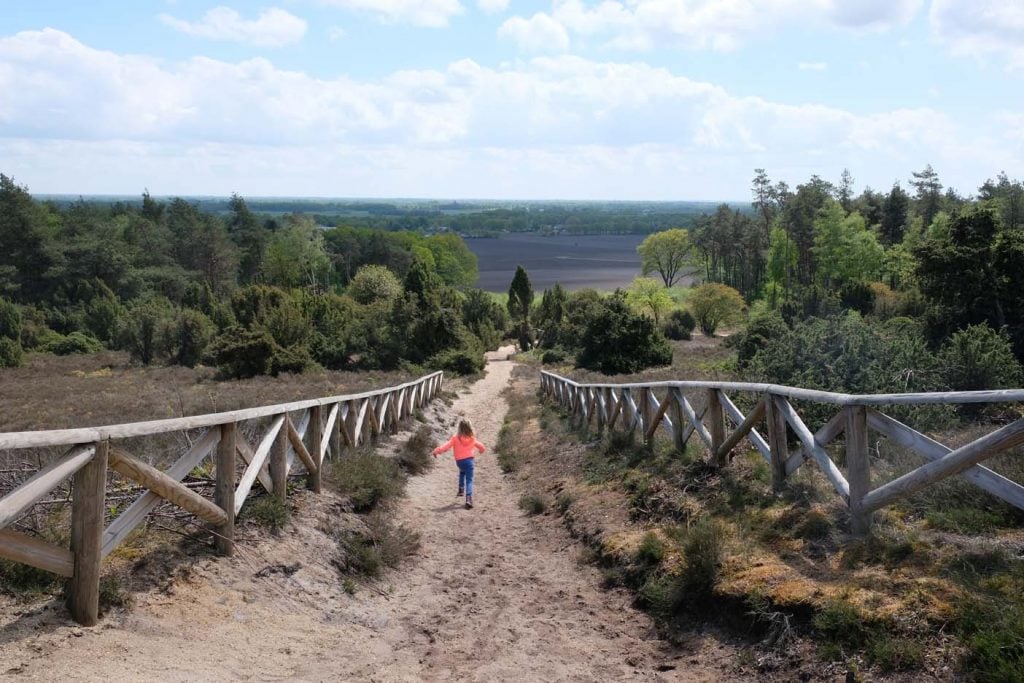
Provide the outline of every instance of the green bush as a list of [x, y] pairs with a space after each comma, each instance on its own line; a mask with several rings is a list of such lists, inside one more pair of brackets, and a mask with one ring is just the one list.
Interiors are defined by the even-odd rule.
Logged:
[[196, 310], [186, 308], [180, 312], [174, 324], [169, 331], [168, 345], [175, 363], [188, 367], [194, 367], [201, 363], [215, 331], [215, 327], [212, 321], [204, 314]]
[[666, 550], [665, 544], [658, 534], [651, 532], [647, 532], [643, 537], [636, 553], [636, 560], [643, 565], [659, 565], [664, 558]]
[[365, 520], [365, 530], [346, 529], [326, 530], [337, 542], [340, 552], [340, 557], [336, 564], [343, 572], [371, 577], [378, 577], [386, 567], [397, 568], [404, 559], [416, 553], [420, 546], [420, 535], [405, 525], [395, 525], [385, 514], [371, 514]]
[[18, 341], [4, 337], [0, 337], [0, 367], [17, 367], [21, 365], [23, 356], [22, 348]]
[[690, 340], [697, 323], [692, 314], [687, 310], [673, 310], [667, 317], [663, 329], [665, 336], [671, 340]]
[[122, 322], [118, 335], [118, 343], [120, 347], [127, 350], [133, 359], [147, 365], [167, 354], [165, 346], [169, 330], [174, 322], [174, 308], [166, 298], [156, 297], [139, 303], [129, 310]]
[[767, 311], [751, 317], [744, 331], [729, 338], [728, 343], [737, 349], [737, 360], [741, 367], [746, 365], [761, 350], [776, 340], [784, 338], [790, 330], [781, 315], [776, 311]]
[[1019, 387], [1023, 375], [1021, 365], [1014, 356], [1010, 339], [1004, 331], [996, 331], [983, 323], [954, 333], [941, 349], [938, 355], [939, 363], [942, 368], [946, 384], [952, 391], [964, 391]]
[[682, 546], [684, 558], [682, 577], [688, 599], [698, 601], [711, 597], [719, 576], [725, 547], [726, 529], [719, 521], [708, 518], [704, 518], [686, 532]]
[[243, 507], [240, 516], [244, 520], [249, 520], [262, 527], [267, 529], [276, 535], [281, 531], [291, 518], [291, 509], [288, 504], [272, 494], [255, 498], [247, 501]]
[[285, 348], [276, 347], [270, 360], [270, 374], [276, 377], [282, 373], [300, 374], [314, 365], [312, 358], [307, 347], [302, 345], [296, 345]]
[[54, 588], [58, 583], [59, 577], [49, 572], [4, 558], [0, 558], [0, 590], [15, 596], [22, 595], [29, 596], [47, 592]]
[[565, 351], [559, 348], [553, 348], [544, 351], [541, 358], [542, 364], [554, 364], [563, 362], [567, 358]]
[[237, 379], [247, 378], [269, 373], [271, 366], [271, 362], [277, 349], [272, 337], [266, 331], [248, 330], [239, 326], [233, 326], [216, 337], [210, 348], [210, 352], [217, 366], [226, 377]]
[[471, 375], [482, 371], [486, 362], [481, 348], [459, 348], [445, 350], [430, 358], [427, 365], [432, 368], [444, 370], [460, 375]]
[[77, 354], [89, 354], [99, 352], [103, 350], [103, 346], [100, 341], [92, 337], [81, 332], [76, 331], [69, 334], [52, 340], [45, 345], [41, 350], [61, 356]]
[[672, 361], [672, 351], [667, 341], [651, 319], [633, 312], [621, 291], [617, 292], [603, 302], [595, 317], [588, 323], [582, 339], [582, 348], [577, 358], [577, 366], [610, 374], [636, 373], [647, 367], [669, 365]]
[[350, 456], [335, 461], [326, 469], [328, 479], [340, 493], [348, 497], [355, 512], [367, 512], [388, 501], [403, 495], [406, 482], [406, 476], [395, 461], [369, 453]]

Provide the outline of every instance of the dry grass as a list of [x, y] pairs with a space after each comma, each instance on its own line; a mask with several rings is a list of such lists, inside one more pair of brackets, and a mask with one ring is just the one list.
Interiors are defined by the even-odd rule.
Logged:
[[[1024, 602], [1018, 589], [1024, 584], [1024, 569], [1008, 558], [1024, 556], [1024, 516], [960, 479], [948, 480], [877, 514], [873, 535], [860, 541], [849, 536], [847, 509], [814, 463], [804, 465], [789, 479], [783, 495], [772, 495], [769, 469], [759, 454], [741, 449], [726, 469], [718, 471], [703, 464], [707, 456], [694, 438], [687, 454], [676, 454], [661, 438], [650, 448], [625, 438], [570, 433], [559, 408], [550, 407], [510, 420], [507, 431], [516, 436], [517, 451], [560, 452], [560, 461], [574, 466], [554, 474], [545, 461], [524, 461], [516, 474], [528, 491], [546, 481], [568, 528], [590, 544], [609, 584], [635, 588], [639, 600], [668, 628], [687, 628], [707, 620], [709, 612], [689, 606], [682, 587], [693, 567], [700, 567], [707, 595], [716, 605], [714, 622], [735, 628], [736, 635], [763, 637], [756, 660], [778, 666], [817, 667], [811, 677], [849, 665], [877, 679], [909, 680], [925, 675], [1001, 680], [1000, 673], [1024, 667]], [[729, 351], [699, 346], [683, 357], [677, 346], [674, 368], [648, 371], [639, 376], [611, 378], [573, 371], [574, 379], [609, 382], [727, 376]], [[919, 458], [879, 438], [871, 440], [875, 486], [923, 463]], [[933, 437], [954, 448], [994, 429], [993, 425], [952, 428]], [[986, 463], [1015, 481], [1024, 481], [1024, 458], [1015, 451]], [[688, 532], [710, 519], [719, 524], [716, 544], [695, 543]], [[537, 382], [524, 380], [511, 404], [524, 403]], [[833, 458], [843, 464], [842, 440], [830, 449]], [[529, 437], [532, 422], [542, 427], [542, 433]]]

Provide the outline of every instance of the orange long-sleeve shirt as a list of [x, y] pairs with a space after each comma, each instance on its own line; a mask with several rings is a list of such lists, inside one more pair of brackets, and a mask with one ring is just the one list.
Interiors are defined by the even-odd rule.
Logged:
[[486, 450], [485, 446], [473, 437], [465, 437], [455, 434], [450, 440], [433, 450], [433, 455], [437, 455], [451, 448], [454, 452], [454, 456], [457, 461], [474, 457], [474, 449], [483, 454]]

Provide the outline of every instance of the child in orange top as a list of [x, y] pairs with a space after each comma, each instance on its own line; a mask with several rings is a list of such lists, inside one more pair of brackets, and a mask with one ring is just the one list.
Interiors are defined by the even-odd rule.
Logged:
[[454, 453], [455, 460], [459, 470], [458, 492], [457, 496], [465, 495], [465, 507], [468, 509], [473, 507], [472, 495], [473, 491], [474, 461], [475, 451], [484, 453], [486, 449], [484, 445], [476, 440], [471, 422], [463, 417], [459, 423], [457, 432], [449, 441], [434, 449], [432, 453], [435, 458], [441, 453], [451, 448]]

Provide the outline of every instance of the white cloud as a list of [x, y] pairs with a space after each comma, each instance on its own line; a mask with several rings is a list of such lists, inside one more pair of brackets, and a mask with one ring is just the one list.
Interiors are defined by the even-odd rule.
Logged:
[[786, 25], [836, 26], [845, 28], [882, 30], [909, 23], [920, 11], [923, 0], [604, 0], [593, 2], [586, 0], [553, 0], [550, 13], [538, 14], [562, 26], [573, 35], [596, 38], [606, 47], [627, 50], [649, 50], [659, 46], [668, 46], [725, 51], [737, 49], [749, 38], [763, 35]]
[[334, 25], [336, 26], [330, 26], [327, 31], [329, 40], [332, 42], [336, 42], [343, 39], [348, 35], [346, 30], [343, 27]]
[[515, 42], [521, 50], [532, 53], [555, 52], [565, 52], [568, 48], [570, 43], [568, 34], [562, 25], [547, 15], [539, 12], [529, 19], [514, 17], [507, 20], [498, 28], [498, 36]]
[[491, 14], [498, 13], [506, 11], [509, 5], [509, 0], [477, 0], [477, 5], [480, 10], [486, 13]]
[[364, 11], [376, 14], [386, 21], [396, 23], [407, 23], [420, 26], [438, 28], [447, 26], [452, 17], [464, 13], [464, 8], [459, 0], [321, 0], [322, 4], [340, 7], [352, 10]]
[[301, 41], [308, 27], [306, 21], [282, 9], [272, 8], [261, 11], [255, 20], [244, 20], [237, 11], [227, 7], [221, 6], [207, 11], [199, 22], [190, 22], [179, 19], [165, 13], [158, 15], [161, 21], [172, 28], [191, 36], [217, 40], [251, 44], [261, 46], [277, 47]]
[[953, 54], [981, 59], [994, 58], [1004, 63], [1009, 70], [1024, 69], [1024, 4], [1010, 0], [933, 0], [929, 17], [933, 33]]
[[724, 88], [641, 63], [598, 62], [568, 55], [540, 57], [493, 69], [465, 59], [438, 70], [399, 71], [378, 79], [320, 78], [279, 68], [265, 58], [231, 62], [202, 58], [171, 62], [92, 49], [60, 31], [50, 29], [0, 38], [0, 92], [17, 92], [19, 97], [0, 99], [0, 155], [8, 172], [38, 192], [125, 192], [147, 185], [155, 192], [358, 195], [550, 197], [743, 198], [752, 168], [767, 167], [775, 178], [802, 183], [812, 172], [834, 178], [848, 165], [862, 181], [881, 188], [930, 160], [949, 185], [970, 188], [999, 169], [1024, 168], [1021, 136], [986, 137], [988, 131], [1022, 126], [1018, 116], [959, 124], [929, 107], [862, 114], [815, 104], [792, 105], [733, 94]]
[[798, 69], [802, 71], [819, 71], [819, 72], [827, 70], [827, 63], [823, 62], [798, 62]]

